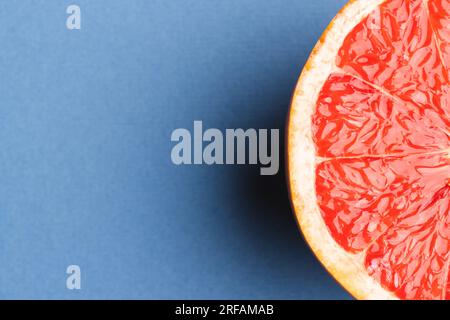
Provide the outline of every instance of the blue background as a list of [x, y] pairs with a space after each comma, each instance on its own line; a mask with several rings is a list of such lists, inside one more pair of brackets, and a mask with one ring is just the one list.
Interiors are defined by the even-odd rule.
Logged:
[[[76, 0], [82, 11], [82, 31], [66, 30], [66, 7], [73, 2], [57, 0], [7, 0], [0, 3], [0, 109], [0, 298], [78, 298], [281, 299], [350, 298], [318, 263], [300, 236], [290, 209], [283, 170], [275, 177], [261, 177], [257, 166], [176, 166], [171, 163], [171, 131], [181, 127], [191, 129], [194, 120], [202, 120], [205, 128], [283, 128], [291, 94], [301, 69], [320, 34], [345, 1], [341, 0]], [[66, 266], [77, 263], [82, 268], [82, 291], [70, 291], [65, 288]]]

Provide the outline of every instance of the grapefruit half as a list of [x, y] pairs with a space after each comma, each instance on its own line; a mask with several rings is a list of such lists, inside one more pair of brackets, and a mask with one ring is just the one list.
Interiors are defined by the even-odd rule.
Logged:
[[287, 142], [287, 154], [289, 185], [293, 207], [300, 227], [309, 245], [327, 270], [357, 299], [449, 299], [450, 233], [450, 89], [449, 82], [450, 50], [450, 0], [354, 0], [347, 4], [334, 19], [314, 49], [301, 75], [294, 93], [288, 121]]

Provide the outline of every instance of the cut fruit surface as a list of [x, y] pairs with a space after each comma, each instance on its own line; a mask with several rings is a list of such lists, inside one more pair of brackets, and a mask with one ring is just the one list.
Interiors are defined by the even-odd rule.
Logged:
[[350, 2], [334, 19], [311, 54], [295, 90], [288, 120], [288, 173], [291, 198], [298, 222], [307, 241], [319, 259], [335, 278], [354, 296], [361, 299], [450, 299], [450, 133], [450, 0], [356, 0]]

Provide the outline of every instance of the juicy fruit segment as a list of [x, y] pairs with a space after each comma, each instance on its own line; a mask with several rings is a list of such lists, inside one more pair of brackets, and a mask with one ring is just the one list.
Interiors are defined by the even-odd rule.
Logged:
[[332, 157], [373, 155], [406, 154], [428, 151], [442, 150], [450, 147], [450, 140], [446, 132], [450, 125], [450, 121], [442, 117], [440, 112], [431, 105], [421, 106], [395, 98], [350, 75], [332, 74], [324, 86], [317, 102], [317, 109], [313, 119], [315, 125], [313, 129], [317, 142], [318, 155], [322, 157]]
[[416, 155], [400, 157], [391, 157], [375, 158], [367, 157], [344, 159], [333, 159], [320, 163], [317, 169], [316, 185], [319, 204], [325, 220], [337, 242], [348, 251], [357, 252], [365, 249], [391, 227], [398, 226], [399, 220], [405, 216], [411, 216], [410, 222], [418, 222], [413, 217], [430, 201], [435, 201], [429, 195], [435, 195], [443, 189], [450, 188], [447, 183], [450, 172], [450, 162], [445, 154], [435, 155]]
[[316, 171], [316, 195], [323, 219], [336, 242], [348, 252], [364, 255], [366, 271], [380, 282], [382, 286], [404, 299], [450, 299], [449, 273], [450, 257], [450, 90], [448, 78], [450, 58], [450, 0], [388, 0], [355, 27], [347, 36], [336, 60], [337, 70], [329, 76], [320, 93], [313, 118], [313, 137], [319, 159]]
[[382, 5], [364, 20], [347, 36], [339, 53], [337, 65], [345, 71], [358, 76], [382, 88], [406, 101], [412, 101], [422, 106], [430, 104], [434, 105], [443, 85], [447, 84], [446, 72], [441, 60], [428, 12], [428, 5], [434, 0], [391, 0]]
[[[369, 273], [401, 297], [408, 299], [431, 299], [448, 298], [449, 288], [447, 288], [447, 280], [449, 268], [450, 232], [450, 218], [449, 213], [450, 187], [446, 186], [438, 190], [427, 190], [431, 198], [423, 198], [420, 204], [415, 203], [411, 205], [417, 206], [417, 210], [404, 212], [397, 217], [396, 223], [369, 248], [366, 258], [366, 263]], [[427, 187], [434, 189], [440, 184], [436, 183]]]
[[431, 24], [434, 32], [436, 36], [437, 43], [440, 50], [442, 56], [442, 60], [445, 66], [450, 66], [450, 28], [447, 27], [450, 25], [450, 7], [448, 4], [448, 0], [437, 0], [429, 2], [429, 12]]

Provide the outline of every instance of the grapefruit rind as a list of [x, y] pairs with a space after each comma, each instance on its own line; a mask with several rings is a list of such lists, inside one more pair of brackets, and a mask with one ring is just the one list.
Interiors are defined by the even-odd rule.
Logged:
[[338, 245], [332, 237], [322, 217], [317, 201], [315, 186], [315, 172], [316, 166], [320, 160], [316, 155], [312, 134], [312, 117], [320, 91], [329, 75], [337, 70], [335, 60], [346, 36], [362, 19], [368, 15], [386, 0], [352, 0], [336, 16], [328, 27], [315, 47], [299, 79], [293, 96], [288, 119], [287, 132], [287, 169], [291, 201], [298, 223], [307, 242], [316, 256], [337, 281], [357, 299], [398, 299], [393, 293], [385, 289], [373, 278], [369, 275], [364, 265], [365, 252], [354, 254], [348, 252]]

